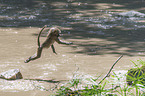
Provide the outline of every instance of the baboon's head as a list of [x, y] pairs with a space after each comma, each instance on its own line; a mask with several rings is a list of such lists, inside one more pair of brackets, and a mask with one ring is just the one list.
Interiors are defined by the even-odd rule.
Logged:
[[58, 37], [60, 36], [61, 30], [60, 29], [56, 27], [52, 27], [50, 30], [50, 34], [54, 35]]

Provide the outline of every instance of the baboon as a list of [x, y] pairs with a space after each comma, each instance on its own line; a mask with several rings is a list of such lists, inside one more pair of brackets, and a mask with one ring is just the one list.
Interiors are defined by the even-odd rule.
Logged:
[[41, 30], [39, 33], [37, 40], [38, 44], [38, 46], [37, 53], [36, 53], [32, 56], [28, 58], [28, 59], [24, 61], [26, 63], [31, 62], [29, 61], [37, 59], [41, 57], [41, 55], [43, 48], [49, 48], [51, 46], [53, 53], [58, 54], [56, 52], [53, 44], [55, 43], [53, 42], [57, 42], [58, 44], [62, 44], [69, 45], [73, 43], [71, 42], [67, 42], [61, 41], [58, 37], [60, 36], [61, 30], [57, 27], [53, 27], [49, 29], [47, 36], [47, 39], [44, 41], [45, 42], [40, 45], [40, 40], [39, 39], [41, 34], [45, 27], [46, 29], [47, 25], [45, 25]]

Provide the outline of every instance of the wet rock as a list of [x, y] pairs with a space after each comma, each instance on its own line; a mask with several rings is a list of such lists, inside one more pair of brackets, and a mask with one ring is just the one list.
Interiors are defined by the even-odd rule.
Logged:
[[21, 73], [19, 69], [12, 69], [5, 72], [3, 72], [0, 74], [0, 78], [8, 80], [12, 80], [21, 79], [23, 78]]
[[124, 12], [116, 14], [116, 15], [124, 17], [145, 17], [145, 14], [143, 13], [142, 13], [135, 11], [127, 11], [129, 12]]

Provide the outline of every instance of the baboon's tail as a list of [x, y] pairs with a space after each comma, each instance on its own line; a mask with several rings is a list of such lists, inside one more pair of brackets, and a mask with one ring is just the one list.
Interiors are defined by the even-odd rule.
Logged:
[[40, 39], [39, 39], [41, 34], [45, 27], [46, 29], [47, 25], [45, 25], [41, 30], [39, 33], [37, 41], [38, 43], [38, 47], [40, 47]]

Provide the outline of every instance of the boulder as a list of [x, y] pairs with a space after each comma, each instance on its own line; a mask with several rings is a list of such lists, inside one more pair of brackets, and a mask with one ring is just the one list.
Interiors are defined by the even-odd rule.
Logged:
[[128, 12], [124, 12], [116, 14], [116, 15], [126, 17], [145, 17], [145, 14], [143, 13], [142, 13], [135, 11], [126, 11]]
[[21, 73], [19, 69], [13, 69], [0, 73], [0, 78], [8, 80], [12, 80], [21, 79], [23, 78]]

